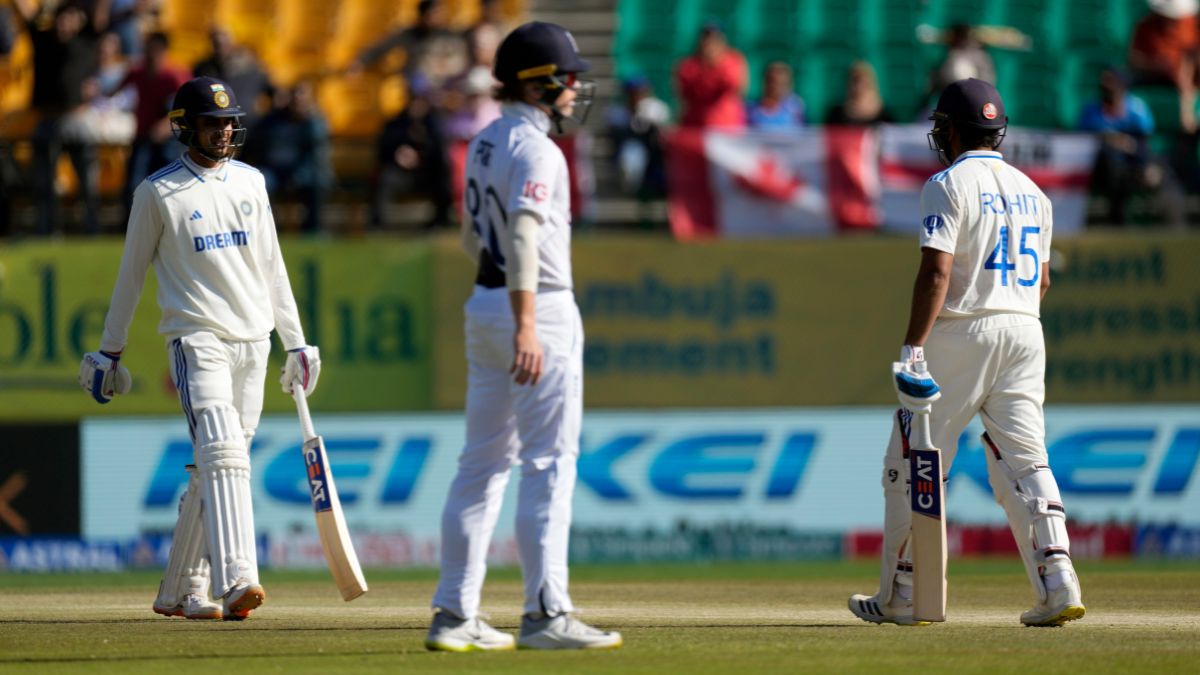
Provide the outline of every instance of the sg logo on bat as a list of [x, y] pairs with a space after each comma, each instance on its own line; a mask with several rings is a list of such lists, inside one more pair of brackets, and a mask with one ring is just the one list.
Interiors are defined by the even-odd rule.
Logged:
[[311, 499], [316, 512], [329, 511], [332, 507], [327, 488], [329, 471], [326, 456], [321, 438], [317, 437], [309, 440], [304, 444], [303, 453], [308, 481], [311, 493]]

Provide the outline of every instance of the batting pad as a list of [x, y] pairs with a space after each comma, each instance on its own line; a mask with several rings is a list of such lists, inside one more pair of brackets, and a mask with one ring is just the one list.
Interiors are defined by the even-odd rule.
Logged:
[[181, 499], [178, 518], [174, 531], [167, 565], [160, 587], [156, 605], [163, 607], [173, 607], [181, 603], [187, 595], [194, 594], [204, 598], [208, 597], [210, 570], [205, 543], [202, 517], [203, 505], [196, 466], [188, 465], [189, 480], [187, 488]]
[[1046, 592], [1041, 579], [1040, 567], [1050, 558], [1058, 556], [1069, 560], [1069, 540], [1066, 528], [1066, 517], [1057, 483], [1047, 464], [1032, 463], [1018, 468], [1012, 467], [990, 436], [985, 433], [981, 436], [985, 444], [989, 481], [996, 500], [1005, 510], [1017, 545], [1039, 602], [1044, 601]]
[[222, 597], [241, 580], [249, 583], [258, 584], [258, 576], [251, 497], [249, 456], [238, 413], [231, 406], [219, 405], [201, 411], [197, 417], [197, 466], [204, 499], [203, 520], [211, 566], [212, 584], [215, 597]]

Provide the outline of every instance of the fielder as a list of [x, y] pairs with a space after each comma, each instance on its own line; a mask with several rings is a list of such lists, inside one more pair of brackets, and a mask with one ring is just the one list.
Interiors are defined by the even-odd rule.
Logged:
[[555, 24], [532, 22], [516, 28], [498, 48], [494, 69], [503, 106], [502, 117], [483, 130], [469, 145], [462, 233], [464, 249], [478, 267], [475, 289], [464, 307], [468, 377], [466, 441], [443, 514], [441, 576], [433, 601], [434, 616], [425, 644], [428, 649], [454, 651], [513, 649], [513, 636], [495, 630], [480, 618], [479, 609], [488, 549], [512, 465], [521, 465], [515, 530], [524, 577], [525, 602], [518, 645], [535, 649], [615, 648], [622, 644], [620, 633], [599, 631], [574, 618], [568, 587], [567, 551], [582, 412], [582, 324], [572, 291], [569, 181], [565, 157], [546, 134], [569, 117], [581, 122], [590, 104], [591, 83], [576, 83], [576, 74], [588, 70], [569, 32]]
[[197, 619], [244, 619], [266, 599], [259, 581], [251, 500], [249, 446], [260, 418], [271, 330], [276, 329], [287, 352], [281, 383], [286, 394], [299, 385], [309, 395], [316, 386], [320, 365], [318, 349], [306, 345], [280, 250], [262, 174], [232, 157], [247, 135], [233, 91], [218, 79], [200, 77], [181, 85], [169, 115], [175, 136], [188, 150], [177, 160], [145, 179], [135, 190], [122, 259], [99, 351], [84, 355], [79, 382], [100, 404], [129, 391], [132, 380], [120, 360], [148, 267], [153, 264], [158, 282], [158, 302], [163, 316], [158, 331], [166, 336], [170, 367], [193, 441], [194, 461], [180, 507], [167, 566], [153, 609], [159, 614]]
[[1008, 122], [1000, 95], [992, 85], [975, 78], [952, 82], [941, 94], [931, 120], [930, 146], [948, 168], [930, 178], [922, 190], [922, 258], [914, 289], [911, 314], [895, 382], [903, 409], [898, 411], [884, 462], [885, 523], [880, 588], [874, 596], [852, 595], [848, 607], [858, 618], [877, 623], [912, 624], [912, 563], [905, 549], [912, 519], [907, 491], [908, 423], [913, 412], [929, 412], [932, 439], [945, 455], [943, 470], [948, 475], [962, 430], [978, 412], [982, 417], [990, 486], [998, 503], [1004, 508], [1035, 594], [1035, 605], [1019, 618], [1027, 626], [1057, 626], [1085, 615], [1079, 583], [1070, 558], [1065, 512], [1057, 484], [1048, 465], [1043, 414], [1045, 350], [1039, 315], [1040, 302], [1049, 287], [1052, 216], [1050, 200], [1026, 175], [1006, 163], [998, 151]]

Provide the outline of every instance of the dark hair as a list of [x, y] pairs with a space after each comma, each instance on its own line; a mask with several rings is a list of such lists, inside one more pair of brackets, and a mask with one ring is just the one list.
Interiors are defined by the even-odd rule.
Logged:
[[146, 44], [149, 44], [157, 41], [162, 47], [167, 48], [170, 46], [170, 38], [166, 33], [158, 31], [147, 33], [145, 40]]
[[984, 129], [964, 124], [956, 124], [957, 131], [963, 148], [969, 150], [984, 147], [994, 149], [999, 146], [1003, 139], [1005, 129]]
[[506, 82], [502, 82], [500, 87], [495, 94], [495, 98], [500, 101], [519, 102], [524, 100], [524, 85], [529, 81], [510, 81]]

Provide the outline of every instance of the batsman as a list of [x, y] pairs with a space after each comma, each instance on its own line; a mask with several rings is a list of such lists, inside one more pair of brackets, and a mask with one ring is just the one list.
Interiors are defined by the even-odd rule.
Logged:
[[280, 248], [262, 174], [232, 157], [247, 135], [233, 90], [221, 80], [203, 77], [188, 81], [177, 91], [169, 117], [174, 133], [187, 150], [176, 160], [143, 181], [135, 190], [120, 267], [99, 350], [83, 356], [79, 384], [101, 405], [130, 390], [130, 373], [120, 362], [148, 268], [153, 265], [158, 283], [157, 300], [163, 314], [158, 331], [165, 336], [170, 369], [192, 440], [194, 464], [187, 467], [191, 479], [182, 497], [167, 566], [153, 610], [159, 614], [196, 619], [244, 619], [266, 599], [259, 579], [251, 495], [249, 446], [261, 415], [271, 330], [276, 330], [288, 354], [281, 382], [285, 394], [299, 388], [309, 395], [316, 386], [320, 362], [317, 348], [306, 345]]
[[969, 78], [947, 85], [937, 103], [928, 140], [946, 169], [929, 178], [922, 191], [921, 259], [914, 287], [909, 324], [893, 379], [903, 408], [898, 411], [884, 461], [883, 483], [885, 502], [884, 537], [879, 591], [874, 596], [852, 595], [848, 607], [858, 618], [875, 623], [913, 624], [913, 562], [908, 552], [912, 516], [908, 494], [910, 422], [914, 414], [928, 414], [933, 446], [943, 449], [943, 481], [948, 474], [963, 430], [977, 413], [981, 416], [989, 482], [995, 498], [1004, 509], [1034, 592], [1034, 606], [1019, 617], [1026, 626], [1058, 626], [1085, 615], [1079, 583], [1070, 556], [1064, 505], [1048, 462], [1043, 411], [1045, 348], [1040, 319], [1040, 302], [1050, 286], [1052, 207], [1047, 197], [1025, 174], [1006, 163], [998, 149], [1005, 135], [1008, 121], [1000, 95], [990, 83]]

